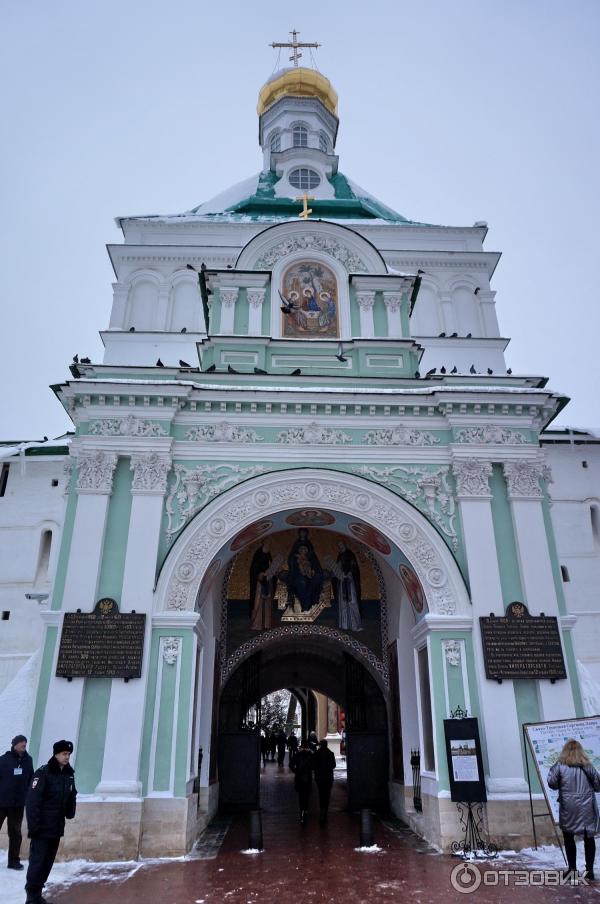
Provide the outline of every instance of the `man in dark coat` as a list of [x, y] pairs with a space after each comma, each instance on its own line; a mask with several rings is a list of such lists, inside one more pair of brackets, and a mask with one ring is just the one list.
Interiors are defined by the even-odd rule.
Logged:
[[276, 740], [277, 751], [278, 757], [278, 764], [280, 767], [284, 764], [287, 741], [285, 734], [282, 728], [278, 734]]
[[77, 791], [75, 786], [74, 771], [68, 762], [73, 749], [73, 742], [62, 740], [53, 744], [53, 754], [48, 763], [35, 771], [26, 800], [26, 810], [29, 836], [31, 840], [29, 866], [27, 873], [25, 889], [27, 894], [26, 904], [43, 904], [42, 890], [52, 868], [61, 838], [64, 834], [65, 819], [71, 819], [75, 816]]
[[334, 753], [328, 747], [327, 741], [323, 739], [320, 741], [318, 749], [314, 755], [313, 764], [313, 769], [319, 795], [320, 813], [320, 824], [323, 825], [326, 823], [336, 761]]
[[33, 764], [31, 756], [26, 752], [27, 738], [23, 735], [18, 735], [11, 741], [11, 749], [0, 757], [0, 829], [6, 819], [9, 841], [7, 868], [20, 870], [24, 868], [20, 861], [20, 850], [22, 839], [21, 827], [23, 818], [26, 795], [33, 772]]
[[300, 820], [303, 826], [307, 821], [308, 809], [310, 794], [312, 786], [312, 776], [314, 755], [306, 744], [302, 742], [298, 750], [294, 759], [293, 770], [295, 774], [294, 783], [294, 787], [298, 794], [300, 815]]

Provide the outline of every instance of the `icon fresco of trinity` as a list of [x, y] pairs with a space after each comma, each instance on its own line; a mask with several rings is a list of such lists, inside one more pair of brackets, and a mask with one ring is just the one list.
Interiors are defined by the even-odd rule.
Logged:
[[307, 260], [294, 263], [285, 271], [282, 283], [282, 295], [291, 308], [291, 313], [282, 314], [282, 336], [292, 338], [315, 337], [334, 338], [339, 336], [339, 319], [337, 281], [333, 271], [323, 263]]

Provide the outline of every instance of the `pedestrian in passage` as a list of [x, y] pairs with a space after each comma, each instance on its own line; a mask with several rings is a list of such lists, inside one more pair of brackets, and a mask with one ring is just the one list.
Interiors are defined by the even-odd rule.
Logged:
[[17, 735], [11, 740], [11, 749], [0, 757], [0, 830], [6, 819], [9, 842], [7, 868], [20, 871], [24, 868], [20, 860], [20, 851], [22, 839], [21, 831], [26, 795], [33, 772], [33, 762], [31, 756], [26, 752], [27, 738], [23, 735]]
[[280, 767], [284, 764], [287, 741], [285, 734], [282, 728], [278, 734], [276, 744], [277, 748], [278, 764]]
[[277, 737], [274, 730], [270, 736], [270, 748], [269, 746], [270, 757], [272, 761], [275, 761], [277, 750]]
[[298, 748], [298, 739], [293, 730], [288, 739], [287, 744], [288, 750], [289, 752], [288, 757], [288, 761], [290, 769], [293, 769], [294, 758], [295, 758]]
[[321, 825], [325, 825], [327, 819], [328, 811], [336, 764], [336, 759], [334, 753], [328, 747], [327, 741], [324, 739], [320, 741], [318, 749], [314, 755], [313, 766], [314, 774], [319, 796], [320, 816], [319, 821]]
[[295, 789], [298, 794], [300, 817], [301, 825], [305, 825], [307, 821], [309, 801], [312, 785], [313, 762], [314, 756], [308, 745], [302, 742], [294, 759], [293, 771], [295, 772], [294, 784]]
[[262, 761], [263, 768], [266, 768], [266, 763], [268, 755], [270, 744], [270, 739], [268, 734], [261, 733], [260, 742], [260, 749]]
[[314, 730], [309, 733], [308, 738], [308, 745], [310, 750], [314, 753], [317, 751], [319, 744], [317, 735]]
[[594, 881], [595, 840], [594, 835], [599, 831], [599, 814], [595, 794], [600, 791], [600, 775], [591, 762], [580, 743], [574, 739], [569, 739], [565, 744], [557, 761], [549, 771], [547, 781], [550, 788], [559, 792], [559, 824], [562, 829], [568, 866], [568, 876], [572, 879], [577, 876], [575, 835], [583, 835], [587, 881]]
[[48, 763], [35, 771], [26, 799], [26, 811], [29, 836], [31, 840], [29, 863], [26, 879], [26, 904], [44, 904], [42, 892], [54, 862], [61, 838], [64, 834], [65, 820], [75, 817], [76, 801], [75, 772], [68, 763], [73, 749], [72, 741], [60, 740], [53, 745], [53, 754]]

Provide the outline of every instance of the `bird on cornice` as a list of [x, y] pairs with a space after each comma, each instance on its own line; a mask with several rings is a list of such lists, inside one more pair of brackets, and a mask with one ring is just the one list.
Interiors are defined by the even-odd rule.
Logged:
[[477, 372], [474, 365], [472, 364], [470, 368], [470, 373], [472, 374], [476, 374]]
[[450, 372], [452, 374], [456, 374], [458, 371], [458, 369], [456, 365], [455, 365]]
[[338, 351], [336, 355], [336, 358], [342, 363], [347, 361], [347, 358], [344, 356], [343, 343], [340, 342], [338, 345]]
[[216, 366], [215, 364], [212, 364], [203, 372], [208, 373], [214, 373], [216, 370]]
[[182, 368], [189, 368], [192, 366], [188, 363], [181, 359], [179, 359], [179, 366]]
[[74, 364], [80, 363], [79, 362], [79, 358], [78, 354], [75, 354], [72, 360]]
[[488, 375], [492, 375], [493, 374], [493, 370], [492, 369], [488, 367], [487, 370]]
[[292, 371], [290, 375], [294, 376], [298, 376], [302, 374], [302, 372], [300, 368], [296, 368], [296, 369]]
[[159, 357], [156, 362], [156, 366], [158, 367], [162, 367], [166, 366], [164, 364]]
[[428, 377], [436, 373], [436, 367], [433, 367], [427, 372], [425, 376]]
[[445, 366], [442, 366], [440, 369], [440, 373], [442, 374], [446, 374], [446, 370]]
[[281, 310], [283, 314], [289, 315], [299, 308], [293, 301], [287, 299], [280, 290], [278, 290], [282, 303]]
[[254, 367], [254, 373], [257, 375], [267, 375], [267, 371], [257, 367]]
[[89, 365], [90, 363], [91, 365], [91, 359], [88, 357], [84, 357], [80, 359], [80, 363]]
[[228, 373], [234, 375], [239, 375], [239, 372], [233, 368], [230, 364], [228, 364], [227, 369]]

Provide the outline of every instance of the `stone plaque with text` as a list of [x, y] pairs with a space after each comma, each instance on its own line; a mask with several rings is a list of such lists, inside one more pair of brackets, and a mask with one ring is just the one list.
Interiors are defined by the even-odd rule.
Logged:
[[146, 614], [131, 613], [120, 614], [116, 601], [106, 598], [100, 600], [92, 613], [74, 612], [65, 613], [64, 617], [56, 673], [57, 677], [73, 678], [82, 677], [139, 678], [141, 674], [144, 644]]
[[531, 616], [523, 603], [514, 602], [509, 605], [504, 616], [480, 617], [480, 623], [486, 672], [486, 678], [498, 680], [516, 678], [558, 679], [567, 678], [557, 618], [543, 615]]

